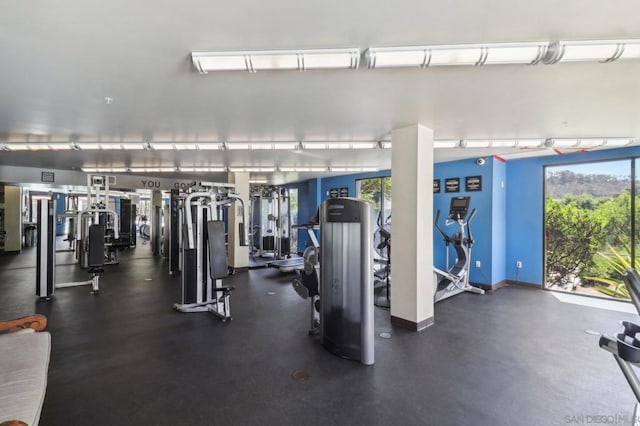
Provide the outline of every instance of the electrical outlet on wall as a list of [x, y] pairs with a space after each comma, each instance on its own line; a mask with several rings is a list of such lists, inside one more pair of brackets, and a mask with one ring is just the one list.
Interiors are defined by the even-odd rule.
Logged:
[[521, 261], [517, 261], [516, 263], [516, 267], [517, 269], [521, 269], [522, 267], [522, 263]]
[[481, 261], [477, 260], [476, 259], [475, 266], [476, 268], [480, 268], [481, 266]]

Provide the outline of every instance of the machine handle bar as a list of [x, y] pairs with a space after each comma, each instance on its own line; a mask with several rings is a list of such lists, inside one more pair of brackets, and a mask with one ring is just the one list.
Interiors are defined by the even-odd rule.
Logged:
[[467, 233], [468, 237], [467, 238], [469, 243], [469, 247], [471, 247], [472, 246], [474, 242], [473, 238], [470, 224], [475, 215], [477, 211], [475, 208], [474, 208], [469, 216], [466, 224], [467, 228]]
[[450, 238], [449, 237], [441, 228], [438, 223], [440, 215], [440, 211], [439, 208], [436, 212], [436, 216], [434, 222], [434, 224], [436, 228], [440, 233], [447, 246], [448, 246], [450, 242]]

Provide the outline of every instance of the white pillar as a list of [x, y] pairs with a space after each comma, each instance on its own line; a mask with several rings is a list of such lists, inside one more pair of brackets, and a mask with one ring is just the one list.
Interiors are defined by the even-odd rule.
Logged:
[[392, 193], [393, 207], [392, 230], [393, 236], [392, 245], [391, 323], [417, 332], [433, 324], [434, 312], [433, 247], [433, 131], [421, 125], [412, 125], [392, 131]]
[[235, 269], [248, 268], [249, 254], [249, 246], [240, 246], [239, 225], [244, 219], [244, 228], [245, 238], [248, 239], [249, 213], [250, 215], [249, 204], [250, 200], [249, 177], [249, 173], [229, 173], [227, 182], [235, 184], [234, 192], [240, 195], [244, 203], [245, 208], [243, 217], [242, 205], [238, 202], [234, 203], [229, 210], [228, 219], [228, 253], [229, 265]]

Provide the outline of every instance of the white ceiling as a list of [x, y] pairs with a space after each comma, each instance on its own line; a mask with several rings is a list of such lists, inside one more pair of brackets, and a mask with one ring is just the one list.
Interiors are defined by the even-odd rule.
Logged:
[[[242, 50], [359, 47], [394, 45], [502, 42], [572, 39], [640, 38], [640, 2], [629, 0], [609, 2], [586, 0], [515, 2], [511, 0], [399, 0], [377, 4], [365, 0], [306, 2], [291, 0], [215, 2], [202, 0], [164, 1], [57, 1], [3, 2], [0, 23], [0, 139], [25, 139], [29, 134], [50, 136], [57, 139], [116, 140], [120, 138], [187, 141], [202, 140], [376, 140], [388, 135], [393, 128], [419, 122], [434, 129], [436, 139], [522, 138], [627, 136], [640, 138], [640, 61], [522, 66], [448, 67], [416, 69], [345, 70], [199, 74], [192, 69], [188, 53], [195, 50]], [[363, 166], [390, 167], [390, 151], [281, 153], [154, 153], [146, 152], [0, 153], [0, 164], [70, 168], [83, 166], [198, 165]], [[436, 151], [436, 162], [502, 151]], [[290, 181], [302, 177], [294, 174], [277, 178]], [[113, 97], [112, 105], [104, 103], [105, 96]]]

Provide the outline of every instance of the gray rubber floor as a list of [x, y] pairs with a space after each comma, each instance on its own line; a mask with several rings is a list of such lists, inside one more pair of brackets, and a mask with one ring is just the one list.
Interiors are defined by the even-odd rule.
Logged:
[[[88, 287], [59, 289], [51, 302], [38, 302], [34, 294], [36, 269], [25, 264], [30, 255], [35, 260], [35, 250], [19, 256], [0, 255], [0, 318], [11, 318], [36, 312], [48, 315], [53, 347], [41, 425], [419, 425], [541, 425], [586, 423], [591, 415], [630, 417], [635, 399], [611, 355], [597, 348], [597, 338], [583, 333], [588, 329], [616, 332], [618, 319], [635, 319], [633, 315], [561, 303], [549, 292], [508, 287], [482, 296], [465, 293], [436, 305], [435, 326], [418, 334], [390, 327], [388, 310], [376, 309], [376, 365], [369, 367], [333, 356], [307, 335], [309, 304], [297, 296], [290, 285], [291, 277], [269, 268], [240, 273], [227, 280], [238, 287], [232, 297], [233, 322], [224, 324], [210, 314], [180, 314], [171, 308], [179, 297], [179, 276], [168, 276], [166, 262], [145, 255], [149, 247], [142, 246], [121, 256], [121, 264], [109, 267], [102, 279], [101, 295], [90, 295]], [[68, 265], [58, 273], [82, 276], [85, 272]], [[310, 375], [306, 381], [293, 379], [296, 371]], [[391, 339], [377, 337], [380, 332], [390, 332]]]

